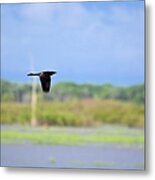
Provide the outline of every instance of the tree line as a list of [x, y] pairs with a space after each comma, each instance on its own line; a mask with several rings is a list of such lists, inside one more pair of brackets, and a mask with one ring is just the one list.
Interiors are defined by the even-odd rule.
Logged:
[[[70, 82], [61, 82], [54, 85], [51, 92], [47, 94], [42, 93], [40, 85], [38, 84], [36, 88], [37, 95], [40, 100], [48, 101], [57, 100], [62, 101], [76, 99], [80, 100], [85, 99], [111, 99], [125, 101], [129, 101], [134, 102], [140, 104], [144, 104], [144, 84], [140, 84], [131, 86], [115, 86], [111, 84], [96, 85], [94, 84], [78, 84]], [[1, 101], [12, 101], [25, 103], [23, 102], [29, 102], [31, 99], [31, 92], [32, 88], [31, 84], [26, 84], [14, 83], [9, 81], [3, 80], [1, 80]]]

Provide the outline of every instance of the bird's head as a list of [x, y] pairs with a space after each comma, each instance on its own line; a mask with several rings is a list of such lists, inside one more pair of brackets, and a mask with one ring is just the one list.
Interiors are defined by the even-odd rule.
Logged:
[[27, 76], [39, 76], [41, 74], [39, 73], [31, 73], [27, 74]]

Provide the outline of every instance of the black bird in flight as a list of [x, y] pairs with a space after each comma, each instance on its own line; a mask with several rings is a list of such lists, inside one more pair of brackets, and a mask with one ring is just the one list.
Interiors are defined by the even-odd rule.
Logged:
[[51, 77], [49, 77], [57, 73], [55, 72], [57, 71], [41, 71], [43, 72], [35, 73], [30, 73], [26, 75], [31, 76], [39, 76], [40, 79], [43, 92], [47, 93], [48, 91], [49, 93], [51, 82]]

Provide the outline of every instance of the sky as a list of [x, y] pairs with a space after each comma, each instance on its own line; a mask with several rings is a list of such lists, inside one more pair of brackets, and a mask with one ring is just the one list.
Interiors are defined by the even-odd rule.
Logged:
[[30, 78], [25, 75], [32, 70], [34, 71], [51, 70], [56, 70], [57, 72], [53, 79], [55, 83], [67, 81], [71, 81], [77, 83], [90, 83], [101, 84], [108, 83], [118, 85], [131, 85], [144, 83], [144, 1], [128, 1], [124, 2], [90, 2], [68, 3], [49, 3], [15, 4], [1, 4], [1, 79], [17, 82], [29, 82]]

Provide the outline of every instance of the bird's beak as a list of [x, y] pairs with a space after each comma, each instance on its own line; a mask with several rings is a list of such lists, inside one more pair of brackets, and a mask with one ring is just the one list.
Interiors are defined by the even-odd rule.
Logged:
[[26, 75], [28, 76], [32, 76], [34, 74], [30, 73], [28, 74]]
[[41, 74], [39, 73], [31, 73], [27, 74], [27, 76], [39, 76]]

